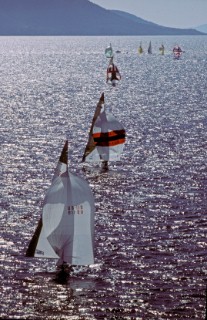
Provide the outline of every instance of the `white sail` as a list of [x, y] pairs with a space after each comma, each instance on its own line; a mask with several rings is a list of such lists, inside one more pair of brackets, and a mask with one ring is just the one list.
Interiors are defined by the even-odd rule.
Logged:
[[113, 50], [111, 44], [110, 45], [110, 46], [105, 49], [105, 54], [107, 58], [113, 58]]
[[83, 161], [89, 162], [102, 161], [115, 161], [119, 160], [124, 147], [125, 139], [125, 130], [122, 124], [110, 113], [106, 112], [103, 106], [104, 100], [104, 96], [103, 93], [100, 99], [96, 109], [95, 116], [94, 116], [89, 136], [88, 144], [87, 144], [83, 158]]
[[[85, 180], [69, 172], [67, 166], [67, 141], [64, 147], [50, 187], [47, 192], [44, 202], [43, 208], [41, 228], [39, 236], [35, 236], [38, 240], [36, 245], [33, 249], [33, 255], [31, 250], [28, 250], [27, 256], [43, 257], [48, 258], [59, 258], [63, 261], [75, 265], [88, 265], [94, 263], [93, 245], [94, 229], [94, 201], [92, 193], [89, 186]], [[31, 249], [31, 241], [29, 248]]]

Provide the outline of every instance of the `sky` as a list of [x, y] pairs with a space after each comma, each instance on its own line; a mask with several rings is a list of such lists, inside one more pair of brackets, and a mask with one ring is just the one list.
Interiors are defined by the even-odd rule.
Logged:
[[207, 0], [88, 0], [106, 9], [114, 9], [124, 11], [135, 15], [146, 20], [159, 24], [163, 26], [172, 27], [183, 28], [196, 27], [207, 23]]

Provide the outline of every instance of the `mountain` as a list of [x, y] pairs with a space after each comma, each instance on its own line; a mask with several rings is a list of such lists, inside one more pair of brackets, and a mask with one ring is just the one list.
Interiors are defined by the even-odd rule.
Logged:
[[107, 10], [87, 0], [0, 0], [0, 35], [194, 35], [203, 34], [198, 31], [191, 29], [179, 29], [160, 26], [137, 17], [120, 11]]
[[[153, 34], [155, 34], [152, 32], [158, 32], [157, 35], [181, 35], [197, 35], [196, 30], [201, 32], [202, 33], [206, 31], [199, 30], [196, 28], [185, 29], [175, 28], [165, 27], [148, 21], [138, 17], [132, 14], [127, 13], [122, 11], [116, 10], [112, 10], [114, 13], [124, 18], [135, 22], [140, 24], [145, 25], [145, 32], [146, 30], [146, 29]], [[153, 31], [152, 29], [153, 27]]]
[[207, 34], [207, 24], [203, 24], [205, 25], [201, 25], [194, 28], [199, 31]]

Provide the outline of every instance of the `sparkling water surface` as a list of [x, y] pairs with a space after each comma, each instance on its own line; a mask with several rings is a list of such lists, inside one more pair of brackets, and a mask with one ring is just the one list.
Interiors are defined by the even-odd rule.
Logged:
[[[205, 319], [207, 256], [207, 195], [207, 36], [172, 37], [0, 37], [1, 179], [2, 192], [0, 249], [1, 253], [1, 268], [0, 319], [138, 319], [142, 320], [171, 319]], [[94, 194], [96, 211], [95, 224], [95, 265], [75, 269], [67, 284], [62, 285], [54, 283], [55, 261], [50, 259], [25, 258], [25, 252], [40, 216], [44, 197], [60, 155], [66, 136], [69, 140], [69, 168], [88, 181]], [[102, 172], [98, 164], [90, 165], [82, 164], [81, 160], [87, 140], [90, 125], [96, 105], [102, 92], [105, 92], [105, 105], [126, 127], [127, 139], [121, 161], [109, 164], [109, 172]], [[103, 52], [110, 42], [117, 53], [114, 60], [121, 72], [122, 80], [115, 88], [106, 83], [107, 60]], [[185, 52], [180, 60], [173, 60], [171, 52], [174, 44], [179, 44]], [[141, 40], [145, 53], [151, 39], [153, 54], [138, 56], [138, 47]], [[162, 42], [166, 48], [166, 54], [161, 56], [158, 49]]]

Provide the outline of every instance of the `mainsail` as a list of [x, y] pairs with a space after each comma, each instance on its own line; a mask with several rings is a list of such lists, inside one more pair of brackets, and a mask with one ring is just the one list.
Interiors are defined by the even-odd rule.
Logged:
[[96, 108], [89, 133], [89, 137], [82, 160], [84, 162], [116, 161], [119, 160], [124, 147], [125, 139], [125, 130], [123, 126], [112, 114], [105, 111], [104, 106], [104, 92], [102, 94]]
[[148, 49], [148, 54], [152, 54], [152, 48], [151, 41], [150, 41]]
[[51, 258], [55, 258], [73, 265], [88, 265], [94, 263], [93, 243], [94, 231], [94, 199], [90, 188], [87, 182], [83, 179], [68, 171], [68, 141], [66, 141], [53, 177], [52, 183], [47, 192], [44, 200], [42, 216], [38, 224], [37, 228], [27, 249], [26, 256], [32, 257]]

